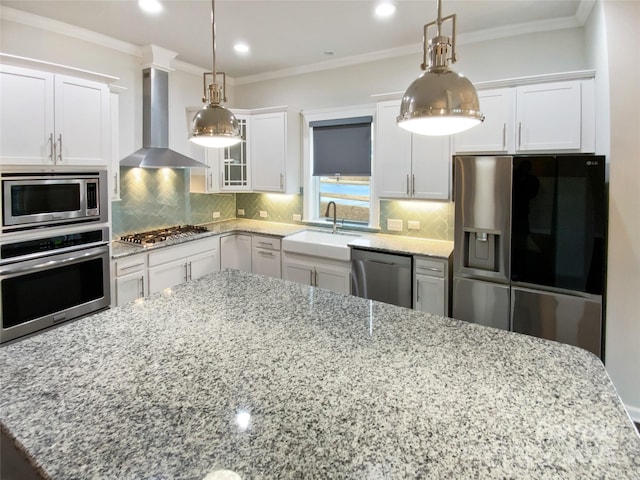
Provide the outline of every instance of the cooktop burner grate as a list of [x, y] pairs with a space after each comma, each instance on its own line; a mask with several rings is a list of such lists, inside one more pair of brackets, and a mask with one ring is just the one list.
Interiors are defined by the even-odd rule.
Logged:
[[120, 241], [137, 244], [144, 246], [153, 245], [163, 241], [194, 235], [208, 231], [206, 227], [190, 225], [183, 225], [181, 226], [175, 226], [126, 235], [120, 237]]

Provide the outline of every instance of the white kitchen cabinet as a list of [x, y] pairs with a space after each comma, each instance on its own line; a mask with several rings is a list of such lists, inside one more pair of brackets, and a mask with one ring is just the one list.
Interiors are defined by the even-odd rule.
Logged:
[[281, 241], [277, 238], [258, 235], [253, 235], [252, 240], [252, 253], [251, 264], [252, 272], [276, 278], [282, 278], [281, 255]]
[[284, 279], [341, 293], [350, 294], [350, 278], [351, 266], [350, 262], [346, 262], [323, 258], [287, 252], [283, 252], [283, 277]]
[[[241, 129], [242, 141], [234, 145], [217, 150], [219, 155], [219, 161], [221, 173], [221, 191], [251, 191], [251, 146], [250, 142], [251, 132], [251, 116], [246, 114], [235, 114]], [[215, 153], [210, 151], [209, 154]]]
[[446, 200], [450, 198], [451, 164], [451, 144], [449, 136], [427, 136], [412, 134], [397, 126], [396, 120], [400, 109], [400, 101], [393, 100], [377, 103], [376, 124], [375, 170], [374, 175], [378, 197], [386, 198]]
[[251, 160], [252, 190], [260, 192], [299, 193], [300, 179], [300, 114], [292, 111], [272, 111], [265, 113], [251, 113]]
[[221, 269], [229, 268], [248, 272], [252, 272], [252, 239], [251, 235], [245, 234], [231, 234], [220, 237], [220, 249]]
[[[516, 150], [520, 152], [569, 150], [578, 151], [585, 151], [589, 149], [587, 144], [583, 150], [582, 135], [582, 128], [583, 120], [589, 122], [587, 117], [589, 108], [585, 103], [585, 114], [583, 118], [583, 81], [574, 81], [555, 82], [536, 85], [528, 85], [517, 87], [516, 97], [517, 101], [516, 111], [517, 135]], [[590, 88], [586, 84], [585, 89]]]
[[119, 259], [113, 262], [113, 270], [115, 274], [115, 296], [114, 301], [115, 305], [119, 306], [146, 296], [147, 294], [147, 271], [146, 254], [139, 254]]
[[442, 316], [449, 316], [449, 277], [448, 260], [419, 257], [417, 255], [414, 259], [414, 309]]
[[453, 137], [455, 153], [506, 153], [515, 151], [515, 102], [516, 88], [501, 88], [500, 89], [484, 90], [478, 91], [481, 112], [485, 115], [484, 123], [458, 134]]
[[0, 112], [0, 154], [3, 164], [28, 165], [83, 166], [110, 165], [111, 139], [110, 94], [106, 84], [64, 75], [0, 64], [0, 101], [2, 105]]
[[162, 248], [149, 253], [148, 260], [148, 286], [149, 293], [154, 293], [215, 271], [220, 269], [219, 237], [209, 237], [204, 239], [197, 240], [180, 245]]

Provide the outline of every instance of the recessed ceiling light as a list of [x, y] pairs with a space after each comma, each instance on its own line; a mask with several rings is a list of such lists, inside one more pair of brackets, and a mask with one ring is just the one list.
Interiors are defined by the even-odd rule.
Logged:
[[331, 50], [324, 50], [322, 53], [323, 55], [328, 56], [333, 56], [337, 53], [335, 51]]
[[151, 13], [158, 13], [162, 11], [163, 7], [159, 0], [138, 0], [138, 4], [141, 9], [146, 12]]
[[248, 53], [250, 49], [248, 45], [240, 42], [241, 43], [237, 43], [234, 45], [234, 49], [237, 53], [244, 54]]
[[389, 2], [379, 3], [375, 10], [375, 12], [376, 16], [381, 17], [388, 17], [394, 14], [396, 10], [396, 9], [395, 5]]

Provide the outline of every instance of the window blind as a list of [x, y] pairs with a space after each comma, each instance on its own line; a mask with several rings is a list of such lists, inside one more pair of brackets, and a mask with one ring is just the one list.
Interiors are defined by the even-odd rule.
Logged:
[[372, 116], [309, 122], [313, 130], [313, 176], [371, 176], [371, 132]]

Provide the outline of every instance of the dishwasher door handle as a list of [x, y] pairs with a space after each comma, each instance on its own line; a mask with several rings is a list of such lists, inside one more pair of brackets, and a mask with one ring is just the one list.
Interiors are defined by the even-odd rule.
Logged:
[[389, 262], [377, 260], [373, 260], [369, 259], [368, 260], [364, 260], [364, 263], [372, 263], [385, 265], [392, 266], [396, 266], [397, 264], [393, 262]]

